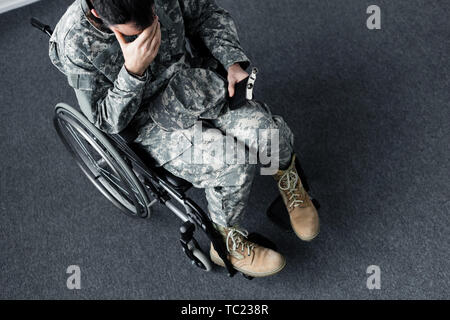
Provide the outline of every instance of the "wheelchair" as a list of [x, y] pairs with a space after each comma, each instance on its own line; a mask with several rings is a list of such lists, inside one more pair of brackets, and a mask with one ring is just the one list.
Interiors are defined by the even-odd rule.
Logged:
[[[131, 130], [126, 129], [118, 134], [112, 134], [104, 133], [92, 124], [82, 112], [64, 103], [59, 103], [55, 106], [53, 124], [58, 134], [63, 143], [85, 175], [105, 197], [124, 213], [129, 216], [135, 218], [147, 219], [151, 217], [153, 206], [158, 203], [164, 205], [178, 217], [182, 222], [180, 229], [180, 242], [183, 250], [193, 265], [205, 271], [212, 271], [212, 264], [209, 255], [205, 254], [194, 237], [197, 228], [203, 231], [211, 242], [225, 264], [226, 269], [230, 277], [234, 276], [237, 272], [227, 258], [228, 254], [226, 246], [220, 233], [215, 229], [209, 216], [193, 201], [185, 193], [192, 187], [191, 183], [170, 173], [162, 167], [151, 166], [154, 161], [149, 154], [134, 143], [135, 133]], [[249, 239], [264, 246], [276, 249], [274, 244], [259, 234], [254, 233], [249, 235]], [[51, 27], [32, 17], [31, 25], [49, 36], [53, 35]], [[251, 280], [253, 278], [244, 274], [244, 277]], [[192, 50], [193, 43], [189, 44]]]

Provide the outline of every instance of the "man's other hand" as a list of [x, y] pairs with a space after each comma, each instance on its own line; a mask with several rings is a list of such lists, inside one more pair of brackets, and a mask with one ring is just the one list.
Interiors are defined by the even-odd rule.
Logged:
[[228, 72], [228, 88], [229, 96], [232, 97], [234, 96], [236, 83], [237, 83], [249, 76], [247, 72], [242, 69], [239, 63], [236, 63], [229, 67]]
[[142, 31], [142, 33], [133, 41], [128, 43], [122, 33], [112, 28], [113, 31], [121, 47], [125, 62], [126, 69], [131, 73], [139, 76], [143, 75], [148, 67], [153, 61], [158, 53], [161, 42], [161, 33], [159, 20], [156, 18], [152, 25]]

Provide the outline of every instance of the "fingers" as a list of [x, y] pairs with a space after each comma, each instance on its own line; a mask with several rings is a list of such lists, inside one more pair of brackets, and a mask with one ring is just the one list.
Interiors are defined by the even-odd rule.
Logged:
[[248, 73], [241, 68], [239, 64], [236, 64], [237, 68], [233, 67], [235, 66], [229, 68], [228, 71], [228, 87], [229, 97], [233, 97], [235, 93], [235, 88], [236, 84], [246, 79], [249, 75]]
[[159, 25], [159, 21], [158, 17], [156, 17], [152, 25], [143, 30], [143, 31], [138, 37], [135, 41], [140, 44], [141, 44], [148, 40], [153, 38]]
[[237, 80], [236, 78], [236, 83], [238, 83], [247, 78], [249, 75], [248, 73], [241, 73], [243, 74], [239, 74]]
[[114, 33], [122, 49], [126, 44], [127, 44], [127, 43], [123, 35], [119, 32], [114, 29], [111, 30], [114, 32]]
[[161, 36], [160, 25], [159, 22], [155, 32], [155, 36], [153, 37], [152, 41], [148, 43], [147, 49], [153, 52], [154, 51], [158, 51], [161, 41]]
[[234, 96], [235, 88], [236, 80], [233, 80], [229, 82], [228, 87], [229, 96], [232, 97]]
[[155, 20], [154, 25], [152, 29], [152, 32], [149, 38], [149, 39], [153, 39], [159, 32], [160, 34], [160, 22], [157, 20]]

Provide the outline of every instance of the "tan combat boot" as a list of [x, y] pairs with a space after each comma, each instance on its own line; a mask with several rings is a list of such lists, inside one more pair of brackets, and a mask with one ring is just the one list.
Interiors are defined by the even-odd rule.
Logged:
[[[226, 242], [226, 246], [228, 251], [228, 258], [235, 269], [251, 277], [263, 277], [273, 275], [279, 272], [284, 268], [286, 261], [282, 255], [275, 251], [258, 245], [246, 239], [248, 232], [234, 227], [226, 228], [216, 225]], [[211, 260], [216, 264], [225, 267], [224, 263], [211, 243], [210, 254]]]
[[319, 232], [319, 220], [318, 213], [308, 194], [304, 188], [301, 181], [295, 166], [295, 155], [293, 155], [290, 166], [285, 170], [280, 170], [273, 176], [278, 183], [278, 186], [284, 202], [289, 213], [291, 225], [297, 236], [302, 240], [309, 241], [315, 238]]

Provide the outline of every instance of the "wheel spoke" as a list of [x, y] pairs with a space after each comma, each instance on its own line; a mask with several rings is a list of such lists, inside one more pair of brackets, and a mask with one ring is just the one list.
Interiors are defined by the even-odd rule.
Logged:
[[[104, 173], [103, 177], [108, 180], [123, 192], [124, 194], [129, 195], [129, 193], [125, 190], [122, 188], [122, 186], [117, 183], [111, 178], [111, 174], [105, 170], [102, 171], [105, 171], [105, 175]], [[112, 175], [114, 178], [116, 177]]]
[[85, 154], [89, 159], [94, 166], [98, 169], [98, 166], [96, 161], [92, 158], [91, 153], [89, 153], [85, 146], [73, 130], [72, 126], [69, 125], [68, 129], [69, 129], [71, 134], [73, 137], [78, 143], [78, 144]]
[[113, 174], [103, 168], [99, 167], [99, 171], [102, 173], [103, 172], [104, 174], [109, 176], [113, 179], [118, 183], [120, 183], [121, 179], [117, 177]]
[[142, 181], [134, 179], [131, 162], [136, 163], [133, 159], [134, 155], [129, 153], [127, 149], [119, 148], [113, 144], [112, 146], [102, 140], [95, 130], [91, 129], [89, 124], [85, 124], [80, 115], [74, 114], [70, 112], [60, 112], [54, 122], [57, 127], [58, 132], [84, 172], [104, 195], [117, 206], [130, 212], [131, 215], [141, 215], [142, 208], [147, 209], [145, 194], [146, 190], [141, 188]]
[[[117, 177], [108, 171], [101, 167], [99, 167], [99, 170], [108, 174], [115, 178], [119, 183], [121, 180], [121, 178], [119, 177]], [[134, 184], [129, 184], [129, 186], [135, 195], [139, 195], [140, 194], [138, 190], [135, 186]], [[138, 200], [141, 205], [144, 205], [141, 200], [137, 197]]]
[[[118, 188], [126, 198], [127, 201], [130, 202], [129, 193], [119, 184], [121, 179], [112, 174], [108, 171], [98, 165], [98, 162], [94, 160], [90, 152], [86, 148], [85, 144], [81, 141], [79, 137], [75, 132], [73, 127], [69, 124], [67, 124], [66, 127], [74, 139], [92, 164], [98, 171], [104, 179], [105, 178], [111, 184]], [[97, 179], [101, 176], [96, 176], [95, 179]], [[103, 150], [106, 152], [108, 150]], [[108, 151], [108, 155], [110, 155]]]

